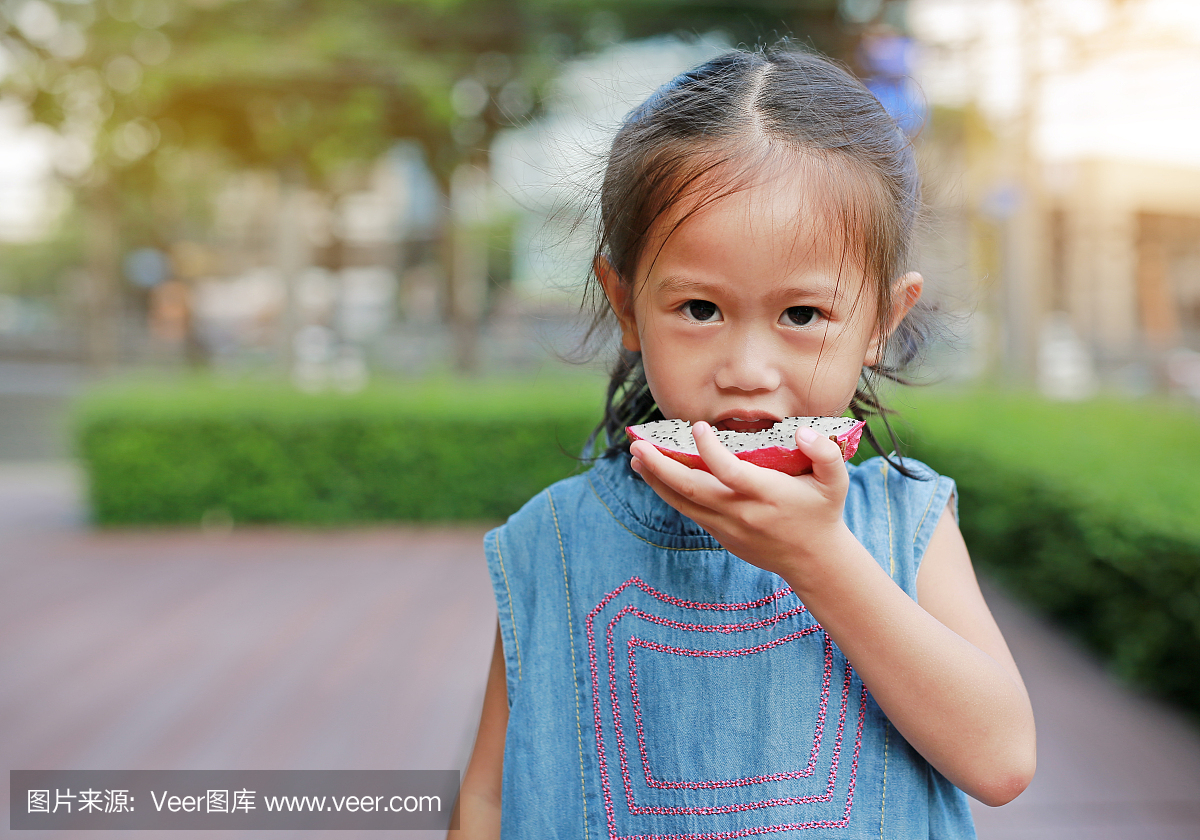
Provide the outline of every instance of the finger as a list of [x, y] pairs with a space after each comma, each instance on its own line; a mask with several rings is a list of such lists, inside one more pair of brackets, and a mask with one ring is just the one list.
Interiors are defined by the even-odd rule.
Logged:
[[704, 510], [712, 508], [731, 493], [716, 477], [705, 471], [688, 467], [661, 453], [652, 445], [642, 440], [632, 443], [631, 453], [638, 463], [637, 471], [663, 499], [681, 512], [693, 518]]
[[841, 448], [836, 441], [822, 436], [809, 427], [801, 427], [796, 430], [796, 442], [800, 450], [813, 461], [812, 474], [815, 480], [820, 484], [836, 488], [847, 482], [847, 474]]
[[701, 421], [693, 425], [692, 430], [699, 455], [715, 477], [723, 484], [733, 490], [744, 495], [753, 495], [761, 491], [762, 476], [758, 475], [759, 468], [740, 459], [725, 446], [708, 423]]
[[631, 454], [641, 462], [643, 478], [651, 477], [670, 486], [674, 491], [688, 498], [697, 498], [720, 489], [720, 482], [711, 474], [699, 469], [694, 469], [664, 454], [651, 444], [644, 441], [636, 441], [631, 446]]
[[702, 516], [700, 507], [690, 499], [677, 492], [668, 484], [649, 466], [639, 458], [634, 460], [634, 469], [643, 479], [650, 488], [666, 503], [684, 515], [694, 519], [698, 516]]

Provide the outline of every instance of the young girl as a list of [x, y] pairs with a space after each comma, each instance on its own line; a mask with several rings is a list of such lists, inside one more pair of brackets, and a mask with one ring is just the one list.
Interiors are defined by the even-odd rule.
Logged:
[[[872, 378], [895, 378], [921, 347], [921, 276], [904, 270], [919, 199], [912, 149], [877, 101], [853, 77], [819, 57], [783, 52], [726, 54], [674, 79], [628, 117], [612, 146], [601, 196], [601, 237], [593, 271], [619, 328], [622, 347], [601, 429], [609, 448], [588, 472], [548, 488], [485, 539], [500, 625], [477, 740], [459, 798], [462, 837], [713, 840], [771, 835], [810, 838], [973, 838], [965, 793], [993, 806], [1012, 800], [1029, 784], [1035, 763], [1034, 723], [1022, 680], [978, 588], [955, 518], [953, 483], [911, 459], [877, 458], [847, 468], [837, 444], [801, 428], [796, 443], [814, 462], [812, 473], [794, 478], [737, 460], [716, 438], [713, 429], [755, 430], [788, 416], [878, 412]], [[629, 448], [624, 426], [657, 418], [685, 418], [711, 473], [687, 468], [640, 442]]]

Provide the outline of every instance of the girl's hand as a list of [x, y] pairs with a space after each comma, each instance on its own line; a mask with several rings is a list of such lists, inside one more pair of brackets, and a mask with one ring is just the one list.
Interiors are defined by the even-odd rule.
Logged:
[[1032, 711], [1020, 675], [979, 591], [968, 554], [949, 506], [942, 514], [916, 576], [920, 605], [900, 588], [842, 523], [849, 478], [838, 445], [813, 433], [797, 436], [797, 444], [814, 461], [813, 474], [793, 477], [743, 462], [727, 450], [705, 423], [693, 427], [698, 450], [712, 474], [683, 466], [640, 440], [631, 447], [634, 467], [666, 502], [701, 525], [737, 557], [782, 576], [854, 667], [885, 714], [907, 741], [952, 782], [987, 805], [1002, 805], [1026, 789], [1036, 764], [1036, 742]]
[[797, 447], [814, 462], [812, 473], [794, 477], [740, 460], [718, 440], [710, 425], [700, 421], [692, 427], [698, 451], [711, 473], [685, 466], [660, 453], [650, 444], [640, 440], [631, 446], [632, 466], [669, 505], [698, 523], [733, 554], [757, 566], [785, 577], [798, 572], [815, 559], [836, 555], [836, 545], [847, 538], [854, 539], [841, 518], [848, 489], [848, 476], [839, 445], [805, 427], [796, 432]]

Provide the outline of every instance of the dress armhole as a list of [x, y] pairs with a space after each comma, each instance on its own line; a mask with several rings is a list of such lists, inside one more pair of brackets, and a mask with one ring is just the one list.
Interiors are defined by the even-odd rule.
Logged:
[[503, 544], [504, 526], [488, 532], [484, 539], [485, 556], [495, 598], [504, 656], [506, 675], [506, 691], [508, 704], [511, 708], [518, 684], [522, 676], [522, 668], [517, 623], [510, 579], [510, 570], [506, 564]]
[[920, 510], [913, 510], [918, 515], [913, 537], [914, 574], [919, 571], [922, 560], [934, 532], [948, 504], [957, 523], [958, 519], [957, 490], [953, 480], [945, 476], [938, 476]]

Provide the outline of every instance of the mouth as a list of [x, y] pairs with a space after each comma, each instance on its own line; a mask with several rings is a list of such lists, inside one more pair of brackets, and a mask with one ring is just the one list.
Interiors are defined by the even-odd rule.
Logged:
[[781, 419], [765, 412], [753, 411], [745, 411], [743, 412], [729, 412], [716, 419], [712, 424], [715, 429], [723, 431], [744, 432], [754, 432], [763, 431], [770, 428]]

